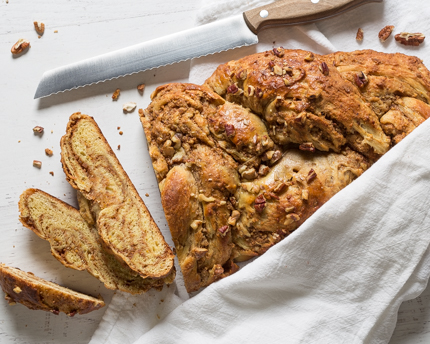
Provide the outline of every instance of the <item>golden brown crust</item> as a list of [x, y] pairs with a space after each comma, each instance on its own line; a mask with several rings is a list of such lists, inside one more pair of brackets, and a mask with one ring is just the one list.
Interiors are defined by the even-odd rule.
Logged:
[[306, 60], [310, 52], [299, 50], [289, 50], [277, 49], [278, 53], [268, 52], [256, 54], [219, 66], [213, 75], [204, 83], [228, 100], [248, 108], [264, 118], [275, 142], [281, 144], [310, 142], [318, 149], [324, 151], [332, 150], [338, 152], [347, 143], [363, 154], [373, 158], [386, 152], [389, 147], [389, 140], [383, 132], [376, 116], [362, 101], [359, 92], [343, 79], [337, 70], [321, 56], [315, 55], [311, 61]]
[[144, 292], [151, 288], [160, 289], [164, 286], [165, 279], [157, 279], [143, 278], [117, 259], [104, 244], [100, 238], [89, 209], [85, 212], [86, 216], [81, 216], [84, 206], [89, 204], [85, 199], [79, 196], [80, 211], [58, 199], [38, 189], [28, 189], [20, 195], [19, 207], [21, 223], [43, 239], [49, 241], [52, 255], [64, 265], [77, 270], [85, 270], [104, 283], [107, 288], [137, 294]]
[[[194, 291], [236, 271], [236, 262], [244, 261], [261, 254], [296, 229], [332, 196], [356, 179], [381, 156], [430, 116], [429, 97], [429, 73], [418, 59], [399, 54], [389, 55], [370, 51], [334, 54], [323, 56], [300, 50], [274, 49], [220, 65], [203, 86], [184, 84], [170, 84], [159, 87], [152, 96], [152, 102], [147, 109], [139, 111], [160, 188], [162, 202], [177, 251], [187, 290]], [[404, 65], [409, 70], [403, 73]]]
[[142, 200], [94, 120], [90, 117], [76, 112], [70, 118], [65, 135], [61, 138], [61, 159], [68, 182], [88, 200], [90, 209], [96, 209], [94, 215], [100, 237], [117, 257], [144, 278], [164, 278], [174, 274], [174, 256]]
[[59, 314], [59, 312], [63, 312], [70, 316], [74, 316], [76, 313], [81, 314], [85, 314], [104, 307], [105, 303], [101, 297], [96, 298], [67, 289], [56, 284], [42, 279], [29, 272], [27, 273], [19, 269], [6, 266], [5, 264], [0, 264], [0, 284], [5, 294], [5, 298], [11, 304], [17, 302], [22, 304], [30, 309], [49, 311], [55, 314]]

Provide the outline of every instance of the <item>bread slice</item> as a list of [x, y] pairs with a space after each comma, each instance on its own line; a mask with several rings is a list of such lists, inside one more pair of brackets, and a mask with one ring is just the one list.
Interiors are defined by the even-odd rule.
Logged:
[[[79, 270], [85, 270], [104, 283], [107, 288], [137, 294], [144, 292], [152, 288], [161, 289], [165, 283], [172, 283], [174, 275], [169, 275], [170, 280], [160, 279], [143, 278], [137, 273], [121, 262], [106, 248], [98, 233], [94, 223], [90, 224], [83, 218], [78, 210], [58, 199], [38, 189], [27, 189], [20, 197], [19, 206], [21, 223], [43, 239], [49, 241], [52, 255], [67, 267]], [[88, 215], [88, 210], [80, 197], [81, 210], [87, 219], [92, 220]]]
[[107, 142], [98, 126], [92, 117], [75, 112], [70, 118], [65, 135], [61, 138], [61, 160], [67, 179], [71, 186], [78, 190], [87, 201], [87, 215], [91, 216], [96, 224], [100, 237], [113, 254], [144, 278], [162, 279], [175, 274], [173, 254], [138, 193]]
[[19, 269], [0, 264], [0, 284], [5, 294], [5, 299], [9, 301], [9, 305], [17, 302], [22, 304], [30, 309], [49, 311], [55, 314], [62, 312], [73, 317], [76, 313], [81, 314], [85, 314], [104, 307], [105, 303], [101, 297], [97, 298], [76, 292], [52, 282], [47, 281], [41, 278], [37, 277], [31, 272], [25, 272]]

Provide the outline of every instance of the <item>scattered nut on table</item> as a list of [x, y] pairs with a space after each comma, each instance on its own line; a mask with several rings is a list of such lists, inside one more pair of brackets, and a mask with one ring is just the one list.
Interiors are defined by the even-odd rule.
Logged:
[[387, 25], [379, 32], [378, 36], [381, 42], [385, 42], [390, 36], [393, 31], [394, 27], [393, 25]]
[[143, 94], [143, 92], [145, 88], [146, 85], [144, 84], [140, 84], [137, 86], [137, 90], [138, 90], [140, 94]]
[[133, 102], [128, 102], [123, 105], [123, 111], [126, 112], [131, 112], [136, 108], [137, 104]]
[[40, 126], [36, 126], [33, 128], [33, 132], [37, 134], [42, 134], [44, 132], [44, 128]]
[[42, 163], [41, 161], [33, 160], [33, 166], [40, 169], [42, 167]]
[[41, 22], [38, 21], [34, 21], [34, 25], [35, 31], [36, 31], [38, 35], [42, 36], [44, 34], [45, 28], [45, 24]]
[[20, 38], [13, 46], [12, 45], [11, 52], [12, 54], [16, 55], [20, 54], [25, 51], [30, 47], [30, 43], [28, 40]]
[[112, 95], [112, 100], [116, 101], [120, 95], [120, 89], [118, 89], [120, 88], [116, 89]]
[[399, 34], [395, 35], [395, 40], [404, 45], [415, 46], [419, 46], [424, 41], [425, 37], [426, 36], [421, 33], [414, 33], [402, 32]]
[[53, 155], [53, 151], [51, 149], [47, 148], [45, 150], [45, 154], [48, 156], [52, 156]]
[[364, 33], [362, 29], [363, 28], [358, 28], [356, 36], [356, 40], [358, 41], [362, 41], [364, 37]]

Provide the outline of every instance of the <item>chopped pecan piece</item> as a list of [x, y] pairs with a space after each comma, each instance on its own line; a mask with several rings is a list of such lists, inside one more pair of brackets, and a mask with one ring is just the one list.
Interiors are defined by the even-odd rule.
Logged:
[[387, 25], [379, 32], [378, 36], [381, 42], [385, 42], [390, 36], [394, 28], [395, 27], [391, 25]]
[[250, 168], [252, 169], [245, 170], [241, 175], [244, 179], [251, 180], [257, 178], [257, 174], [254, 168]]
[[116, 101], [118, 98], [120, 94], [120, 90], [121, 89], [117, 88], [112, 95], [112, 100]]
[[192, 249], [192, 253], [195, 257], [197, 260], [202, 258], [207, 254], [208, 250], [204, 248], [200, 248], [196, 247]]
[[238, 88], [237, 85], [233, 84], [229, 86], [228, 85], [227, 92], [227, 93], [234, 94], [238, 92]]
[[289, 225], [295, 222], [298, 222], [300, 220], [300, 216], [295, 213], [291, 213], [286, 216], [286, 222], [285, 220], [284, 225]]
[[414, 33], [402, 32], [399, 34], [395, 35], [395, 40], [404, 45], [417, 46], [419, 46], [424, 41], [425, 37], [422, 33]]
[[44, 128], [40, 126], [36, 126], [33, 128], [33, 132], [36, 134], [42, 134], [44, 132]]
[[20, 54], [30, 47], [30, 43], [28, 40], [24, 39], [20, 39], [12, 46], [11, 51], [12, 54], [16, 55]]
[[325, 63], [327, 62], [322, 62], [319, 68], [320, 70], [323, 74], [323, 75], [328, 76], [329, 74], [329, 69], [327, 64]]
[[41, 22], [35, 21], [33, 22], [35, 30], [36, 31], [38, 35], [42, 36], [44, 34], [45, 28], [45, 24]]
[[135, 108], [136, 108], [137, 104], [133, 102], [129, 102], [124, 104], [123, 105], [123, 112], [126, 113], [132, 112]]
[[363, 28], [358, 28], [356, 36], [356, 40], [358, 41], [362, 41], [364, 37], [364, 33], [362, 29]]
[[361, 88], [367, 85], [368, 83], [368, 79], [367, 75], [363, 72], [361, 72], [356, 74], [355, 73], [354, 78], [355, 82], [358, 87]]
[[284, 55], [284, 51], [283, 47], [278, 47], [280, 48], [273, 48], [273, 50], [272, 50], [274, 54], [278, 57], [283, 57]]
[[53, 155], [53, 151], [51, 149], [47, 148], [45, 150], [45, 154], [48, 156], [52, 156]]
[[312, 62], [314, 59], [314, 54], [311, 52], [310, 52], [305, 56], [304, 60], [307, 62]]
[[225, 236], [229, 228], [229, 226], [227, 225], [225, 225], [219, 228], [218, 229], [218, 230], [222, 236]]
[[299, 149], [305, 151], [315, 152], [315, 148], [313, 144], [314, 143], [308, 142], [306, 143], [304, 143], [300, 144]]
[[225, 124], [224, 126], [226, 134], [229, 137], [233, 137], [235, 134], [235, 129], [234, 125], [230, 124]]
[[276, 186], [273, 191], [276, 193], [280, 193], [281, 192], [285, 189], [286, 185], [286, 184], [282, 182]]
[[316, 172], [312, 169], [311, 169], [308, 174], [307, 178], [307, 182], [309, 183], [313, 181], [317, 176]]
[[41, 161], [33, 160], [33, 166], [40, 169], [42, 167], [42, 163]]
[[146, 85], [142, 83], [143, 84], [139, 84], [137, 87], [138, 92], [141, 94], [143, 94], [144, 90], [146, 86]]
[[248, 88], [248, 96], [253, 96], [254, 94], [255, 88], [253, 86], [249, 85]]
[[247, 71], [246, 69], [244, 70], [239, 71], [236, 75], [236, 78], [240, 80], [245, 80], [247, 77]]
[[254, 202], [254, 206], [255, 210], [259, 213], [263, 212], [264, 209], [266, 205], [266, 200], [264, 196], [264, 195], [261, 194], [256, 198]]
[[263, 176], [267, 175], [270, 171], [270, 168], [268, 166], [261, 164], [263, 165], [260, 165], [258, 172], [259, 175]]
[[234, 210], [231, 214], [231, 215], [228, 220], [228, 224], [232, 226], [235, 226], [237, 221], [240, 217], [240, 212], [236, 210]]

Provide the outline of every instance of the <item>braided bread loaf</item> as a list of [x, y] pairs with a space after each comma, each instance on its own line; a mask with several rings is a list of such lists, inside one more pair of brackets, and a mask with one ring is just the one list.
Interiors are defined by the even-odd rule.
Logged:
[[394, 145], [430, 116], [430, 74], [419, 59], [399, 54], [385, 54], [372, 51], [361, 51], [320, 56], [306, 51], [279, 48], [220, 65], [203, 86], [188, 84], [170, 84], [159, 87], [151, 96], [152, 102], [140, 115], [160, 189], [163, 206], [176, 248], [186, 287], [190, 293], [238, 270], [236, 263], [260, 255], [296, 229], [324, 203], [359, 176]]

